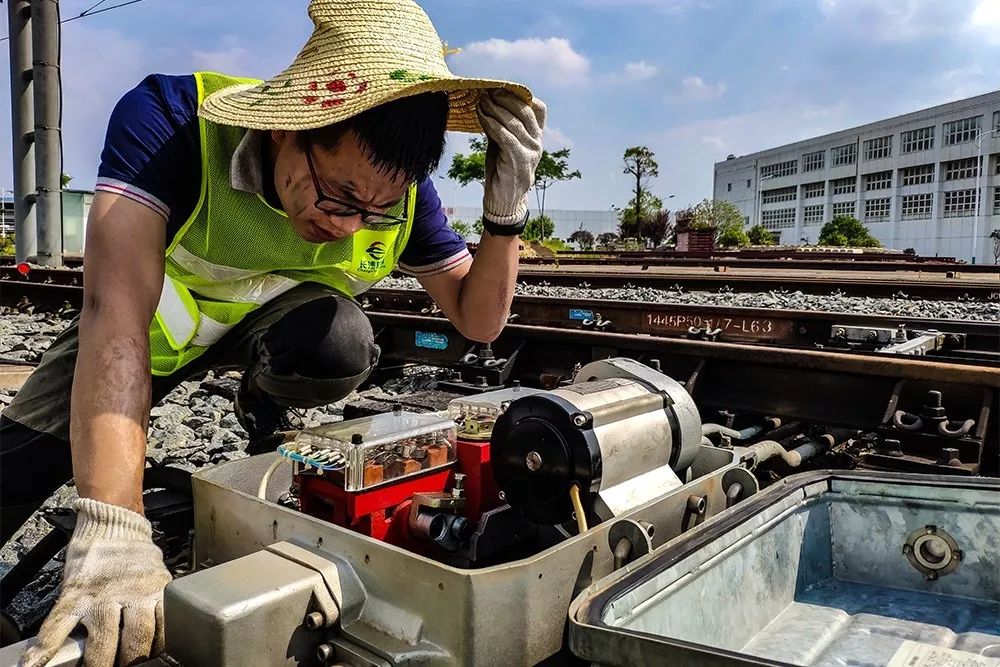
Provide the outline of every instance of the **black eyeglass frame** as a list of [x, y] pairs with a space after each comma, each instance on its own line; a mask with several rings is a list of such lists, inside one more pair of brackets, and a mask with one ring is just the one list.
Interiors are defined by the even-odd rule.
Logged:
[[[312, 153], [312, 143], [307, 136], [305, 155], [317, 198], [313, 205], [324, 214], [344, 218], [360, 215], [363, 224], [372, 228], [382, 228], [398, 226], [407, 222], [410, 188], [408, 187], [401, 201], [403, 213], [402, 217], [371, 211], [329, 195], [323, 191], [314, 164]], [[325, 201], [347, 209], [349, 212], [337, 212], [326, 210], [321, 206]]]

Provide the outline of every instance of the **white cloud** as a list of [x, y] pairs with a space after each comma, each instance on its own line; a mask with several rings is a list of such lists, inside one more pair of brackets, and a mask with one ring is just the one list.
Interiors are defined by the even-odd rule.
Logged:
[[552, 126], [548, 126], [544, 128], [543, 139], [546, 148], [552, 150], [558, 150], [564, 148], [574, 148], [574, 141], [556, 127]]
[[701, 77], [695, 76], [690, 76], [685, 78], [681, 81], [680, 92], [682, 98], [694, 101], [703, 101], [715, 99], [722, 96], [725, 92], [727, 88], [727, 84], [723, 80], [715, 84], [710, 84], [704, 81]]
[[575, 85], [587, 81], [590, 71], [589, 60], [574, 49], [570, 42], [564, 38], [551, 37], [546, 39], [532, 38], [514, 40], [492, 39], [470, 43], [450, 59], [455, 71], [470, 75], [499, 78], [509, 78], [532, 83], [543, 82], [559, 86]]
[[96, 171], [111, 111], [124, 93], [138, 84], [149, 71], [148, 52], [141, 40], [131, 38], [113, 29], [94, 28], [80, 22], [63, 31], [62, 54], [64, 171], [74, 177], [73, 187], [91, 188], [96, 180]]
[[979, 4], [972, 13], [968, 26], [969, 29], [975, 32], [980, 33], [989, 41], [995, 44], [1000, 43], [1000, 0], [980, 0]]
[[711, 3], [707, 0], [582, 0], [582, 4], [586, 6], [604, 8], [644, 7], [671, 14], [678, 14], [693, 9], [711, 9]]
[[[963, 27], [972, 12], [974, 0], [950, 0], [946, 2], [935, 2], [931, 0], [818, 0], [819, 8], [826, 18], [844, 31], [861, 35], [868, 39], [886, 42], [909, 41], [934, 35], [948, 35]], [[997, 0], [979, 0], [981, 9], [987, 17], [991, 11], [982, 5], [997, 4]]]
[[634, 81], [638, 81], [651, 78], [656, 75], [658, 70], [656, 66], [643, 60], [627, 63], [624, 67], [624, 74], [627, 79]]
[[212, 51], [206, 51], [196, 50], [192, 52], [192, 58], [198, 71], [205, 70], [222, 72], [234, 75], [246, 75], [250, 73], [250, 61], [251, 55], [249, 51], [239, 46], [234, 46], [227, 49]]

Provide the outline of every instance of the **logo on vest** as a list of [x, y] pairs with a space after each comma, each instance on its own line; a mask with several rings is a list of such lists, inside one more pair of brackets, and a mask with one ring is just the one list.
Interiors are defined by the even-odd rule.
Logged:
[[380, 241], [374, 241], [366, 248], [365, 252], [371, 259], [363, 259], [359, 262], [358, 271], [365, 273], [374, 273], [383, 268], [385, 263], [383, 259], [386, 253], [386, 246], [384, 242]]
[[366, 252], [373, 260], [381, 260], [384, 256], [386, 251], [384, 242], [379, 241], [375, 241], [370, 244], [366, 250]]

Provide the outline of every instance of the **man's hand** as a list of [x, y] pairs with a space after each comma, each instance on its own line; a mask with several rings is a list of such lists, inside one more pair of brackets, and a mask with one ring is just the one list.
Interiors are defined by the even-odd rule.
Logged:
[[542, 131], [545, 123], [546, 107], [537, 97], [529, 103], [523, 101], [510, 91], [499, 89], [482, 95], [477, 112], [480, 122], [489, 140], [486, 153], [485, 184], [483, 206], [485, 219], [497, 225], [518, 225], [522, 223], [528, 209], [527, 193], [534, 183], [534, 174], [542, 153]]
[[77, 524], [67, 550], [61, 596], [41, 628], [35, 645], [28, 649], [21, 658], [21, 667], [40, 667], [48, 662], [78, 624], [83, 624], [87, 631], [84, 660], [88, 667], [102, 667], [116, 664], [129, 665], [163, 651], [164, 638], [162, 601], [164, 588], [172, 579], [163, 562], [161, 550], [152, 543], [150, 523], [141, 515], [124, 508], [90, 499], [79, 499], [73, 504], [78, 513]]

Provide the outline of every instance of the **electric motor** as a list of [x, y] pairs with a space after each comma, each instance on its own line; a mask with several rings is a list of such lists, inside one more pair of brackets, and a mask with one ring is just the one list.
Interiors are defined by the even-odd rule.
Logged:
[[694, 401], [678, 382], [631, 359], [619, 358], [591, 363], [580, 370], [573, 385], [514, 400], [496, 422], [491, 441], [494, 474], [508, 502], [533, 522], [552, 525], [569, 521], [573, 511], [568, 489], [576, 483], [597, 519], [609, 518], [681, 485], [676, 473], [685, 470], [694, 459], [701, 441], [701, 423]]

